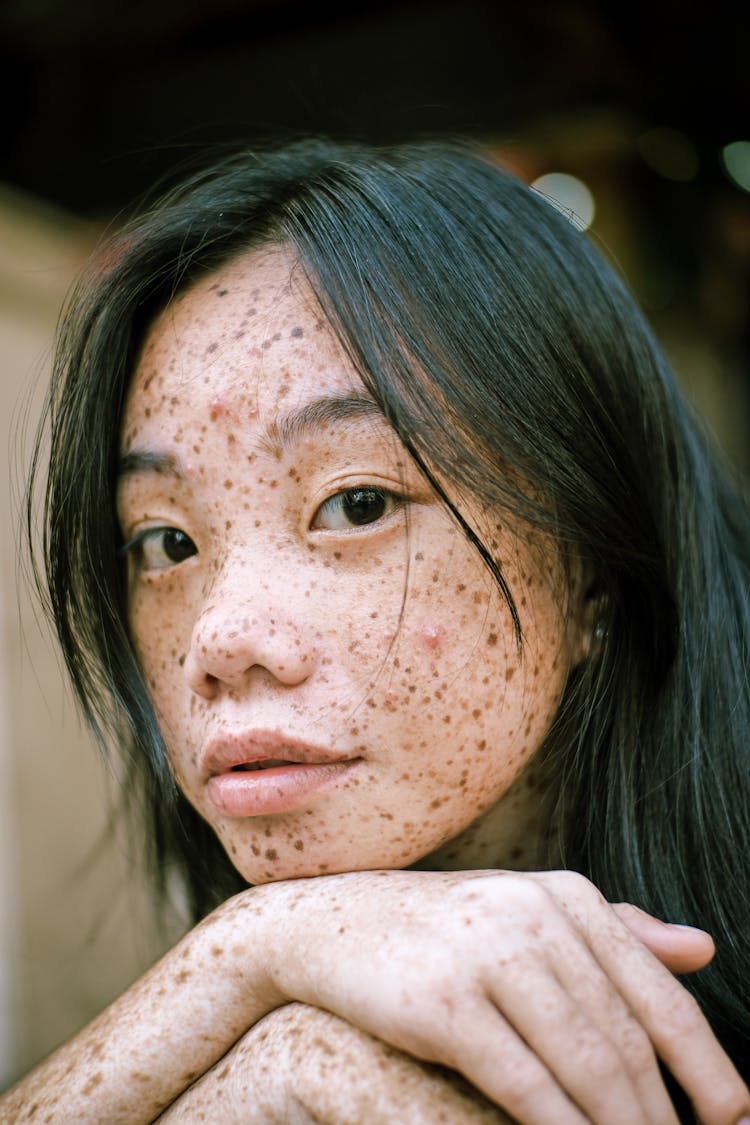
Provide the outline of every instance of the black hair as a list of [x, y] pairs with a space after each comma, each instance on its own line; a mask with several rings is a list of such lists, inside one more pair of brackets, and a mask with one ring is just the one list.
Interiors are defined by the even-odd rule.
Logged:
[[289, 246], [360, 375], [409, 451], [437, 487], [499, 583], [520, 633], [517, 613], [490, 543], [468, 521], [459, 498], [466, 495], [552, 534], [565, 554], [583, 557], [595, 578], [600, 617], [593, 657], [572, 675], [549, 742], [566, 866], [588, 875], [610, 901], [628, 900], [666, 919], [704, 926], [719, 950], [713, 964], [687, 981], [725, 1046], [746, 1076], [750, 1042], [746, 933], [750, 932], [748, 825], [750, 821], [750, 530], [746, 499], [686, 402], [631, 294], [591, 240], [546, 200], [469, 143], [434, 141], [380, 148], [314, 139], [224, 157], [188, 177], [119, 231], [74, 291], [61, 327], [48, 410], [51, 444], [44, 528], [48, 599], [78, 698], [101, 743], [125, 756], [125, 790], [147, 818], [155, 872], [181, 871], [195, 918], [244, 885], [218, 841], [174, 786], [157, 721], [127, 634], [114, 495], [121, 412], [138, 351], [149, 323], [177, 292], [247, 248], [272, 242]]

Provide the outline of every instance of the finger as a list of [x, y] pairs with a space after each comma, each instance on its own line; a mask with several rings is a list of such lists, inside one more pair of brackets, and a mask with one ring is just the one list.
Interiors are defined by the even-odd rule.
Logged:
[[657, 1053], [689, 1096], [699, 1118], [714, 1125], [734, 1125], [744, 1114], [750, 1114], [750, 1093], [721, 1046], [695, 1000], [670, 972], [618, 919], [613, 926], [588, 926], [587, 941], [603, 967], [652, 1041]]
[[563, 984], [556, 974], [537, 964], [526, 967], [520, 977], [521, 988], [508, 987], [507, 977], [493, 998], [503, 1014], [545, 1064], [571, 1100], [583, 1111], [587, 1120], [605, 1125], [678, 1125], [677, 1118], [658, 1072], [655, 1057], [646, 1036], [633, 1020], [611, 983], [594, 963], [590, 952], [581, 941], [579, 958], [572, 953], [569, 931], [568, 955], [580, 963], [567, 966], [568, 981]]
[[701, 929], [664, 922], [630, 903], [612, 903], [612, 909], [635, 937], [646, 945], [653, 954], [673, 973], [690, 973], [702, 968], [711, 961], [715, 953], [715, 946], [710, 934]]
[[592, 955], [591, 951], [582, 938], [569, 942], [565, 959], [556, 962], [554, 971], [564, 988], [573, 995], [594, 1025], [615, 1044], [644, 1108], [645, 1120], [662, 1125], [677, 1125], [677, 1116], [663, 1078], [651, 1040], [613, 983]]
[[[516, 1029], [506, 1020], [493, 1001], [489, 1005], [486, 1001], [479, 1007], [462, 1011], [468, 1026], [447, 1028], [453, 1056], [452, 1064], [478, 1088], [522, 1125], [587, 1125], [588, 1118], [571, 1099], [536, 1051], [520, 1037]], [[634, 1125], [632, 1116], [626, 1125]]]

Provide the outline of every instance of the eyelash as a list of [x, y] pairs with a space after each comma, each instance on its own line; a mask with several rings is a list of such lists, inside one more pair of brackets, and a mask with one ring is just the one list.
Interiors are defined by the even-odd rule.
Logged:
[[[345, 531], [368, 527], [385, 519], [404, 506], [405, 499], [392, 491], [374, 485], [357, 485], [335, 493], [319, 506], [313, 518], [311, 526], [314, 530], [335, 531]], [[355, 522], [347, 527], [332, 527], [326, 528], [317, 526], [322, 513], [327, 511], [329, 515], [352, 519], [354, 507], [372, 503], [383, 505], [384, 510], [375, 513], [371, 518], [365, 519], [360, 523]], [[347, 518], [347, 501], [350, 513]]]
[[[166, 570], [179, 564], [197, 553], [197, 548], [189, 536], [178, 528], [171, 526], [164, 526], [146, 529], [137, 534], [121, 547], [120, 556], [135, 556], [140, 568], [146, 570], [155, 571]], [[182, 558], [172, 559], [166, 554], [165, 539], [170, 533], [180, 537], [180, 544], [189, 550]], [[162, 540], [162, 551], [168, 560], [160, 565], [148, 562], [147, 553], [150, 545], [157, 543]]]
[[[331, 532], [357, 531], [387, 519], [404, 506], [405, 499], [392, 491], [373, 485], [357, 485], [335, 493], [323, 502], [316, 511], [310, 529]], [[172, 526], [160, 526], [146, 529], [136, 534], [120, 548], [120, 557], [134, 557], [140, 570], [156, 572], [171, 569], [197, 554], [198, 550], [192, 539], [179, 528]], [[354, 520], [344, 526], [320, 526], [320, 519], [325, 512], [329, 519]], [[360, 514], [371, 515], [361, 510], [368, 505], [376, 507], [372, 518], [366, 518], [357, 523], [354, 517], [356, 507], [360, 508]], [[178, 555], [184, 551], [183, 557], [171, 558], [167, 552], [167, 538], [170, 534], [178, 539], [173, 547]], [[153, 553], [160, 550], [164, 560], [156, 560]]]

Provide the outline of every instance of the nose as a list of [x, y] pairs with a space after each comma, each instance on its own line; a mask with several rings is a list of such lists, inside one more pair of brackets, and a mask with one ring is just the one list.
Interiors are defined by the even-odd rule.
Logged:
[[190, 689], [205, 699], [213, 699], [224, 688], [236, 691], [246, 686], [254, 674], [265, 674], [286, 687], [303, 683], [312, 673], [315, 661], [315, 642], [310, 630], [291, 611], [288, 588], [274, 591], [268, 581], [249, 578], [246, 568], [242, 567], [239, 574], [227, 577], [213, 587], [209, 601], [202, 610], [194, 626], [183, 670]]

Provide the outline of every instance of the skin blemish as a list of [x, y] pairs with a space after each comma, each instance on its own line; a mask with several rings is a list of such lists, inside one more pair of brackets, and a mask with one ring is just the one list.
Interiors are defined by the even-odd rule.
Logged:
[[424, 646], [430, 650], [436, 651], [441, 648], [445, 638], [445, 632], [441, 625], [431, 624], [422, 628], [419, 635], [419, 639]]

